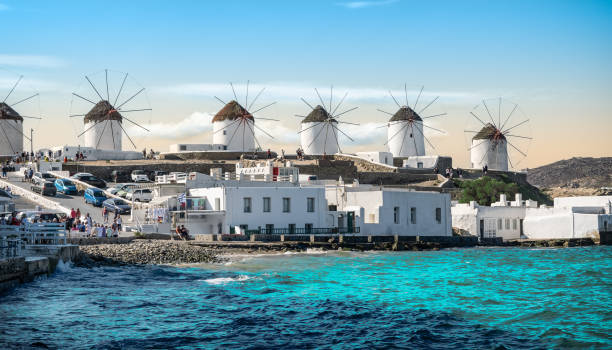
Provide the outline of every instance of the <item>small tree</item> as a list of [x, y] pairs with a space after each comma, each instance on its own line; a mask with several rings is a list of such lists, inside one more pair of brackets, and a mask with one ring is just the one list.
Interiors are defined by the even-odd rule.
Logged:
[[471, 201], [476, 201], [480, 205], [489, 206], [498, 200], [500, 194], [505, 194], [511, 198], [518, 192], [518, 186], [514, 183], [506, 183], [487, 176], [485, 176], [479, 179], [470, 181], [462, 181], [460, 186], [462, 190], [459, 201], [462, 203], [468, 203]]

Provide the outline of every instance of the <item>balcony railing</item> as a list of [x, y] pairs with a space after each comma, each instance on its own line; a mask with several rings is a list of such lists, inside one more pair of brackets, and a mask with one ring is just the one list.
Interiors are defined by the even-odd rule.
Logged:
[[356, 227], [350, 228], [346, 227], [338, 228], [307, 228], [301, 227], [299, 228], [280, 228], [268, 229], [264, 228], [252, 230], [246, 230], [245, 233], [248, 234], [264, 234], [281, 235], [294, 234], [298, 235], [303, 234], [355, 234], [360, 232], [360, 227]]

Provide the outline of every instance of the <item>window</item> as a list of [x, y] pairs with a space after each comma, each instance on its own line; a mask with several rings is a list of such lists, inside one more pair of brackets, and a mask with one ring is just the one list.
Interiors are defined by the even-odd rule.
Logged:
[[271, 198], [269, 197], [263, 197], [263, 212], [270, 212], [271, 210]]
[[250, 213], [251, 211], [251, 199], [250, 197], [246, 197], [243, 199], [244, 203], [244, 212], [246, 213]]
[[435, 218], [437, 223], [441, 223], [441, 208], [436, 208], [435, 213]]
[[239, 225], [240, 229], [242, 230], [246, 230], [248, 229], [248, 225], [246, 224], [243, 224]]
[[498, 230], [501, 230], [503, 225], [502, 219], [500, 219], [502, 218], [498, 219]]
[[337, 211], [337, 205], [328, 205], [328, 211]]
[[508, 230], [510, 229], [510, 219], [508, 218], [506, 219], [505, 220], [505, 229]]
[[517, 230], [517, 219], [513, 219], [513, 230]]
[[290, 234], [294, 234], [295, 233], [296, 225], [297, 224], [290, 224], [288, 225], [289, 231]]
[[220, 210], [220, 198], [215, 198], [215, 210], [218, 210], [216, 211]]
[[265, 227], [266, 232], [264, 233], [268, 234], [272, 234], [274, 229], [274, 225], [272, 224], [266, 224]]
[[290, 206], [290, 198], [286, 197], [284, 197], [282, 201], [283, 201], [283, 212], [288, 213], [289, 213], [291, 209]]
[[410, 221], [412, 224], [416, 224], [416, 209], [415, 207], [411, 207], [410, 212]]
[[306, 224], [305, 225], [305, 233], [309, 234], [312, 233], [313, 224], [312, 223], [308, 223]]
[[185, 145], [180, 145], [179, 147], [180, 151], [185, 151], [187, 150], [187, 146]]
[[311, 197], [308, 197], [307, 200], [307, 212], [314, 212], [315, 210], [315, 198]]
[[223, 130], [223, 135], [226, 135], [227, 134], [227, 130]]
[[394, 207], [393, 213], [394, 217], [394, 222], [395, 224], [399, 224], [399, 212], [400, 208], [398, 207]]

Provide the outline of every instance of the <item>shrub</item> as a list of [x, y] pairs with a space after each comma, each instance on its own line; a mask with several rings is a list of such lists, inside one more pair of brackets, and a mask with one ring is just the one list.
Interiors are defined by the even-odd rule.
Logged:
[[506, 194], [509, 198], [513, 198], [518, 191], [518, 185], [514, 183], [507, 183], [500, 181], [488, 176], [484, 176], [476, 180], [467, 181], [463, 181], [459, 184], [462, 190], [459, 200], [460, 203], [468, 203], [471, 201], [476, 201], [480, 205], [489, 206], [494, 202], [498, 201], [500, 194]]

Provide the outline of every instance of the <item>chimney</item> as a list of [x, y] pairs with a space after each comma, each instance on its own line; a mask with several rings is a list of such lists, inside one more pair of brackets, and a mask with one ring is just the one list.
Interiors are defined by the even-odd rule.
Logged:
[[521, 193], [517, 193], [516, 192], [515, 197], [516, 206], [522, 206], [522, 195]]
[[507, 201], [507, 197], [506, 194], [500, 194], [500, 201], [502, 206], [506, 206]]

